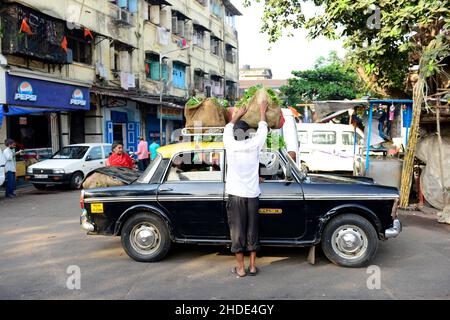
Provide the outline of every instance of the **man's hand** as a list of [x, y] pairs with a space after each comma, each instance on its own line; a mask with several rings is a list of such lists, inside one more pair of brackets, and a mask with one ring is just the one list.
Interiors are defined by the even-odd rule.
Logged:
[[236, 110], [233, 114], [233, 116], [231, 122], [232, 123], [234, 124], [240, 120], [242, 116], [244, 116], [246, 113], [248, 111], [246, 107], [239, 107], [241, 108], [236, 108]]
[[261, 103], [260, 108], [260, 121], [266, 121], [266, 114], [269, 104], [267, 100], [265, 100]]

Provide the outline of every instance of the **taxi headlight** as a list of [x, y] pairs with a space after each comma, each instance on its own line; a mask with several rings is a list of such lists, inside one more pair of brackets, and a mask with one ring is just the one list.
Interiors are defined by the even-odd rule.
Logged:
[[58, 174], [64, 174], [65, 172], [65, 170], [63, 169], [53, 169], [53, 173]]
[[32, 174], [33, 173], [33, 169], [30, 167], [28, 167], [27, 170], [27, 174]]

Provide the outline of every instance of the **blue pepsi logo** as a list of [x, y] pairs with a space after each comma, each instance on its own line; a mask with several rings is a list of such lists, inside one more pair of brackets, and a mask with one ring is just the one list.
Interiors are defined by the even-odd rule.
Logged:
[[37, 101], [37, 95], [33, 95], [33, 88], [31, 84], [27, 81], [24, 81], [20, 83], [18, 87], [17, 92], [15, 95], [15, 100], [28, 101], [33, 101], [31, 102]]

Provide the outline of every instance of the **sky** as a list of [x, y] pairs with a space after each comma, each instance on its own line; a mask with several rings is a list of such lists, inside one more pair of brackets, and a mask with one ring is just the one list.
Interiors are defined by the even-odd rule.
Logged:
[[[251, 67], [268, 67], [272, 69], [273, 79], [286, 79], [292, 77], [291, 70], [305, 70], [313, 67], [315, 60], [321, 56], [328, 56], [329, 51], [336, 50], [339, 56], [344, 57], [345, 51], [343, 48], [342, 41], [332, 41], [325, 38], [321, 38], [313, 40], [308, 40], [306, 30], [296, 30], [293, 37], [289, 37], [285, 36], [277, 42], [273, 44], [268, 43], [268, 35], [260, 33], [261, 23], [261, 18], [263, 14], [263, 6], [260, 4], [255, 4], [248, 8], [243, 8], [241, 0], [233, 0], [232, 3], [239, 9], [243, 16], [237, 17], [236, 24], [239, 36], [239, 61], [240, 67], [248, 63]], [[304, 11], [307, 16], [313, 15], [316, 10], [313, 5], [308, 5], [304, 7]]]

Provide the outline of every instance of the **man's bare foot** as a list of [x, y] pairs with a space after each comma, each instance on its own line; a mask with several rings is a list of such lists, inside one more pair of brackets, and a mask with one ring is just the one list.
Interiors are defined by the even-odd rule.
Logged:
[[248, 272], [250, 276], [255, 276], [259, 271], [259, 270], [256, 266], [252, 266], [248, 268]]
[[244, 267], [240, 268], [239, 267], [235, 267], [230, 271], [240, 277], [245, 277], [247, 274]]

